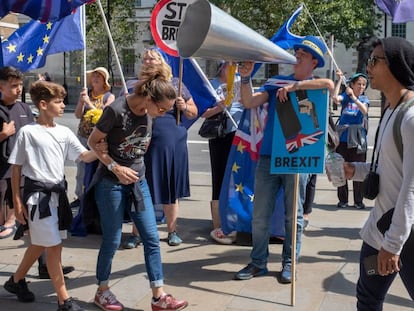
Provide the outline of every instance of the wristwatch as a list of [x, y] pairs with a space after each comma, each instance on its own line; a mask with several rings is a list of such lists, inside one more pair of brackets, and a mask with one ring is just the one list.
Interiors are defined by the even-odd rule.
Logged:
[[110, 171], [112, 171], [115, 167], [117, 164], [113, 159], [110, 164], [107, 165], [107, 169]]

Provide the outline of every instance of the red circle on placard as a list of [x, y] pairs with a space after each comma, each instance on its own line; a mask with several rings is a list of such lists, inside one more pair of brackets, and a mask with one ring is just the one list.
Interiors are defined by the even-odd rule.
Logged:
[[[173, 0], [160, 0], [155, 6], [151, 15], [150, 27], [153, 38], [158, 47], [165, 52], [170, 55], [177, 57], [179, 56], [178, 50], [173, 48], [167, 44], [166, 43], [162, 38], [160, 34], [159, 30], [157, 26], [157, 18], [160, 13], [168, 3], [173, 2]], [[180, 1], [189, 4], [193, 3], [196, 0], [188, 0], [184, 1]]]

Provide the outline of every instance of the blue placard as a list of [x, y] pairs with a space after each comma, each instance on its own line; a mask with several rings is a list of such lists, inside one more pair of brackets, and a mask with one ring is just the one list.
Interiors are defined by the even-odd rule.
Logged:
[[309, 173], [324, 173], [324, 162], [326, 149], [325, 144], [327, 137], [328, 104], [329, 94], [328, 89], [318, 89], [316, 90], [302, 90], [289, 93], [290, 101], [276, 103], [276, 114], [274, 128], [272, 147], [272, 154], [271, 173], [280, 174]]

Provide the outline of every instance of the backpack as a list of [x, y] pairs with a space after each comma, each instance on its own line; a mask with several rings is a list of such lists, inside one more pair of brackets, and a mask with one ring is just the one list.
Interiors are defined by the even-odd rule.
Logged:
[[394, 141], [398, 151], [401, 158], [402, 160], [403, 156], [403, 146], [401, 134], [401, 123], [404, 116], [408, 109], [414, 105], [414, 97], [404, 103], [396, 116], [393, 127], [393, 133]]

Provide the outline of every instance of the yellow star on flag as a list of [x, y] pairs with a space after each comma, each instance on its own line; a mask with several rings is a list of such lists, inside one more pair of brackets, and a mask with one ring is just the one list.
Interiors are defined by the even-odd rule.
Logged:
[[49, 21], [46, 25], [46, 29], [49, 30], [51, 30], [53, 23], [52, 23]]
[[238, 163], [234, 163], [232, 167], [232, 172], [236, 172], [237, 173], [239, 168], [241, 167], [236, 164]]
[[253, 202], [254, 200], [254, 194], [250, 194], [252, 195], [249, 195], [250, 201]]
[[29, 64], [33, 62], [33, 58], [34, 58], [32, 54], [31, 53], [27, 59], [27, 63], [29, 63]]
[[43, 50], [40, 46], [37, 50], [37, 56], [39, 56], [43, 55]]
[[15, 45], [11, 43], [6, 47], [9, 51], [9, 53], [16, 52], [16, 45]]
[[242, 143], [241, 140], [237, 146], [237, 151], [239, 151], [241, 153], [245, 152], [244, 151], [245, 147]]
[[243, 185], [242, 184], [241, 182], [240, 184], [236, 184], [236, 190], [235, 191], [242, 193], [243, 193], [244, 189]]
[[43, 43], [45, 44], [49, 43], [49, 36], [45, 35], [43, 38]]
[[23, 62], [24, 58], [24, 55], [21, 51], [20, 53], [17, 57], [18, 62]]

